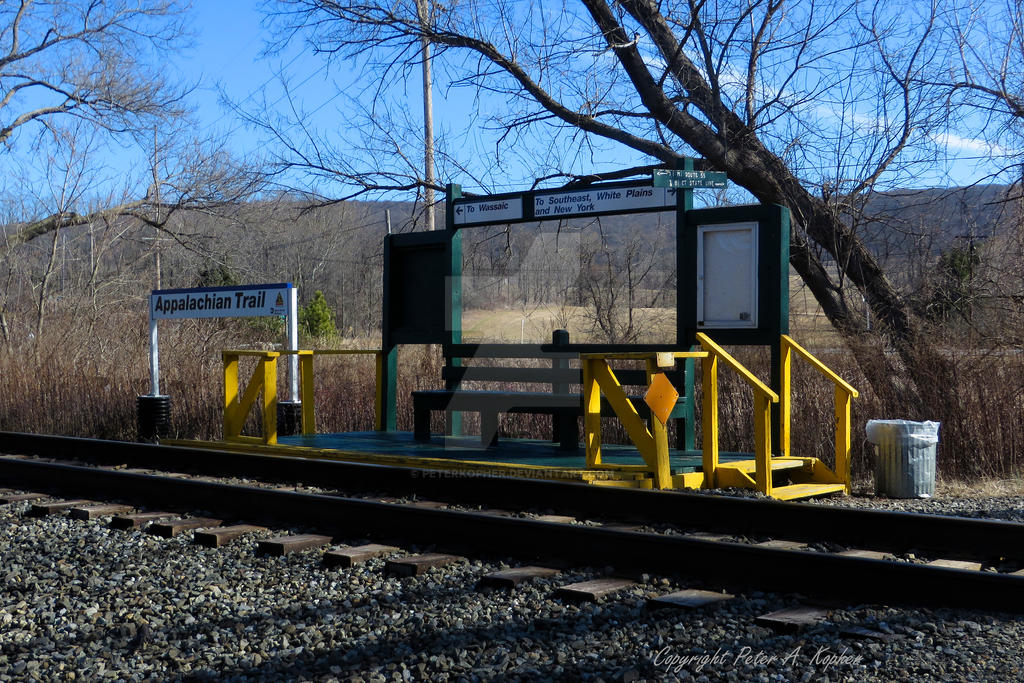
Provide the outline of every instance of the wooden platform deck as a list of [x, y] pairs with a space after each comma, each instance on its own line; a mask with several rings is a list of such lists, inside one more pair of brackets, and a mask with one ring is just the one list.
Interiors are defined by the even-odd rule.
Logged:
[[[585, 469], [585, 451], [581, 446], [576, 453], [560, 449], [557, 444], [548, 441], [504, 438], [494, 447], [483, 449], [478, 436], [444, 437], [434, 435], [428, 443], [415, 442], [412, 432], [387, 432], [366, 431], [359, 432], [280, 437], [276, 446], [245, 443], [180, 441], [164, 442], [182, 446], [190, 445], [225, 450], [360, 462], [429, 469], [474, 470], [486, 469], [498, 474], [543, 478], [574, 479], [585, 481], [622, 478], [623, 472]], [[640, 467], [644, 463], [634, 446], [604, 444], [602, 448], [604, 464], [615, 466], [630, 465]], [[670, 459], [673, 474], [699, 471], [702, 459], [700, 452], [671, 450]], [[720, 462], [750, 459], [750, 453], [720, 453]]]

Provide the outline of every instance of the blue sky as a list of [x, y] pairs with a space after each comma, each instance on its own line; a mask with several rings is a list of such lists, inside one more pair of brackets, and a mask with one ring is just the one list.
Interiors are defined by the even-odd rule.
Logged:
[[[241, 0], [201, 0], [194, 9], [198, 43], [189, 58], [178, 58], [178, 68], [190, 79], [201, 79], [202, 85], [195, 95], [202, 127], [211, 133], [232, 135], [232, 147], [239, 153], [259, 152], [261, 143], [255, 133], [246, 129], [219, 102], [219, 87], [231, 100], [252, 106], [264, 93], [272, 104], [283, 104], [283, 99], [274, 72], [281, 68], [288, 72], [305, 107], [316, 111], [310, 118], [313, 125], [328, 131], [343, 124], [338, 109], [346, 100], [337, 91], [344, 88], [346, 75], [335, 70], [327, 81], [322, 76], [322, 59], [297, 47], [281, 55], [261, 57], [268, 33], [261, 25], [263, 17], [258, 4]], [[447, 102], [443, 86], [435, 90], [435, 113], [439, 134], [463, 136], [461, 146], [465, 149], [480, 149], [480, 155], [488, 154], [488, 143], [463, 134], [471, 105], [468, 97], [456, 97]], [[969, 137], [950, 136], [948, 151], [957, 160], [952, 164], [954, 180], [963, 184], [978, 176], [977, 159], [985, 155], [985, 149]], [[419, 122], [420, 111], [418, 71], [414, 71], [404, 88], [408, 96], [408, 117], [415, 123]], [[616, 168], [644, 162], [638, 155], [620, 150], [608, 159]], [[438, 68], [434, 76], [440, 84], [445, 78]], [[395, 84], [394, 88], [401, 89], [404, 84]]]
[[[323, 60], [298, 42], [280, 55], [262, 56], [269, 33], [263, 26], [262, 4], [243, 0], [197, 0], [189, 23], [196, 31], [194, 47], [186, 53], [168, 56], [167, 67], [198, 86], [191, 98], [197, 110], [199, 137], [228, 138], [228, 148], [239, 156], [265, 154], [269, 148], [259, 134], [249, 129], [220, 101], [222, 94], [245, 108], [254, 109], [265, 97], [271, 109], [286, 104], [276, 73], [284, 69], [307, 116], [305, 121], [347, 152], [349, 142], [341, 140], [353, 115], [352, 103], [358, 101], [366, 82], [353, 87], [355, 70], [347, 63], [325, 74]], [[503, 157], [504, 168], [493, 166], [480, 174], [487, 186], [477, 187], [465, 174], [446, 176], [443, 168], [439, 169], [439, 182], [460, 182], [473, 192], [515, 191], [529, 187], [538, 161], [549, 154], [558, 163], [562, 154], [579, 153], [572, 170], [587, 172], [627, 167], [650, 162], [633, 151], [607, 143], [598, 143], [596, 147], [545, 148], [544, 143], [527, 141]], [[477, 110], [502, 110], [505, 103], [485, 96], [477, 100], [467, 91], [446, 92], [443, 62], [435, 65], [435, 118], [438, 137], [446, 136], [463, 159], [485, 163], [494, 156], [495, 142], [482, 133], [474, 116]], [[144, 192], [150, 181], [146, 171], [152, 150], [146, 141], [143, 149], [111, 146], [106, 168], [97, 173], [107, 176], [109, 185], [121, 184], [132, 197]], [[389, 102], [383, 108], [412, 129], [422, 124], [419, 72], [413, 69], [407, 82], [393, 82], [388, 85]], [[961, 139], [950, 135], [947, 148], [953, 159], [953, 181], [964, 185], [980, 176], [976, 159], [984, 158], [986, 151], [966, 131]], [[29, 172], [7, 177], [41, 177], [45, 172], [27, 148], [16, 163]], [[421, 151], [407, 150], [411, 163], [420, 163]], [[919, 178], [920, 185], [937, 185], [937, 179]], [[388, 155], [378, 155], [372, 163], [388, 163]], [[358, 162], [365, 169], [371, 162], [364, 159]], [[412, 194], [395, 198], [412, 199]]]
[[194, 49], [177, 60], [178, 68], [186, 79], [199, 82], [200, 86], [194, 95], [200, 121], [212, 133], [232, 133], [239, 150], [249, 152], [256, 145], [253, 136], [246, 133], [233, 114], [220, 104], [220, 90], [234, 101], [244, 102], [253, 93], [273, 82], [273, 61], [259, 58], [265, 42], [266, 34], [261, 25], [262, 15], [256, 3], [239, 0], [200, 0], [192, 10], [195, 17], [193, 26], [198, 33]]

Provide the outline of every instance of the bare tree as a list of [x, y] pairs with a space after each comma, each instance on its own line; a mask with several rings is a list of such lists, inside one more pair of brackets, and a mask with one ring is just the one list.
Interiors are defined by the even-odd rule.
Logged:
[[184, 24], [189, 3], [176, 0], [23, 0], [0, 4], [0, 140], [9, 154], [20, 142], [37, 154], [60, 135], [55, 130], [73, 130], [60, 122], [70, 119], [81, 122], [75, 130], [85, 136], [91, 128], [120, 138], [119, 144], [134, 143], [151, 159], [154, 130], [159, 131], [160, 147], [147, 174], [154, 180], [131, 179], [144, 190], [122, 183], [124, 198], [85, 213], [77, 205], [45, 217], [37, 215], [6, 236], [3, 252], [53, 231], [91, 223], [101, 216], [126, 215], [168, 231], [175, 211], [201, 208], [233, 201], [252, 188], [258, 179], [243, 172], [226, 151], [222, 142], [196, 137], [184, 100], [191, 88], [171, 80], [158, 55], [185, 47], [188, 37]]
[[[228, 153], [222, 141], [197, 138], [185, 101], [191, 88], [174, 79], [161, 57], [186, 46], [189, 38], [185, 25], [188, 2], [176, 0], [23, 0], [0, 4], [0, 160], [7, 177], [20, 179], [4, 188], [19, 209], [5, 217], [0, 262], [19, 262], [40, 237], [52, 237], [35, 296], [36, 335], [41, 332], [49, 295], [64, 255], [66, 240], [87, 234], [89, 245], [89, 290], [94, 294], [111, 282], [99, 282], [102, 261], [115, 241], [129, 239], [116, 258], [141, 261], [156, 242], [138, 232], [142, 225], [162, 236], [161, 241], [197, 250], [196, 238], [182, 214], [216, 211], [247, 196], [261, 181]], [[0, 299], [0, 326], [9, 342], [11, 295]], [[133, 167], [122, 160], [132, 154], [149, 161]], [[120, 157], [116, 172], [104, 162]]]
[[419, 20], [413, 2], [282, 0], [275, 18], [282, 40], [302, 39], [330, 59], [352, 59], [381, 83], [398, 79], [413, 68], [421, 39], [435, 46], [435, 75], [443, 64], [454, 87], [470, 88], [478, 97], [501, 98], [486, 122], [495, 132], [497, 154], [522, 154], [524, 145], [538, 162], [538, 175], [578, 180], [581, 156], [598, 147], [628, 148], [658, 163], [676, 164], [685, 154], [701, 156], [760, 201], [788, 206], [794, 217], [791, 261], [836, 329], [851, 339], [863, 334], [862, 295], [899, 353], [907, 374], [855, 344], [862, 366], [875, 386], [892, 386], [891, 376], [903, 376], [908, 401], [915, 397], [914, 377], [935, 376], [944, 365], [908, 304], [853, 227], [850, 217], [864, 204], [857, 199], [882, 183], [899, 184], [924, 164], [934, 164], [935, 138], [946, 111], [923, 72], [947, 47], [935, 37], [940, 0], [893, 9], [889, 3], [852, 0], [714, 0], [659, 3], [654, 0], [581, 0], [564, 3], [556, 13], [531, 3], [460, 3], [436, 6], [427, 23]]
[[65, 0], [58, 2], [22, 0], [0, 3], [0, 142], [10, 145], [14, 136], [31, 127], [37, 132], [64, 115], [80, 118], [111, 131], [127, 132], [147, 127], [151, 122], [181, 111], [185, 89], [170, 83], [158, 63], [145, 64], [140, 55], [178, 47], [181, 43], [184, 4], [175, 0]]
[[[59, 217], [72, 212], [72, 208], [81, 204], [89, 178], [87, 167], [90, 161], [91, 146], [96, 141], [92, 136], [82, 133], [81, 126], [73, 126], [67, 128], [49, 127], [53, 137], [52, 144], [46, 147], [53, 151], [46, 159], [46, 181], [36, 188], [28, 187], [26, 193], [34, 196], [34, 202], [47, 213]], [[59, 228], [53, 231], [50, 247], [38, 281], [35, 285], [36, 290], [36, 317], [34, 334], [37, 339], [42, 337], [51, 281], [58, 266], [63, 273], [65, 253], [60, 254], [61, 261], [58, 265], [58, 245], [62, 238], [67, 239]]]
[[[0, 139], [8, 155], [20, 146], [30, 148], [33, 154], [43, 153], [58, 140], [67, 147], [66, 131], [76, 130], [79, 135], [91, 135], [91, 129], [114, 135], [152, 135], [155, 126], [164, 128], [185, 114], [183, 99], [189, 89], [171, 81], [157, 60], [147, 61], [144, 56], [181, 48], [187, 37], [183, 27], [185, 3], [174, 0], [64, 0], [57, 2], [25, 0], [0, 4]], [[6, 235], [4, 253], [40, 236], [65, 228], [89, 223], [94, 216], [82, 213], [79, 201], [48, 216], [37, 215]], [[135, 211], [147, 205], [146, 198], [122, 201], [121, 211]], [[78, 120], [76, 127], [61, 124], [66, 120]]]
[[592, 334], [610, 343], [636, 343], [652, 333], [652, 323], [646, 310], [655, 307], [666, 288], [658, 276], [664, 279], [664, 274], [656, 271], [658, 247], [639, 237], [628, 238], [623, 245], [612, 245], [604, 234], [600, 233], [583, 245], [581, 250], [578, 289], [586, 310], [584, 317], [590, 324]]
[[1022, 187], [1024, 176], [1019, 165], [1024, 159], [1024, 34], [1024, 5], [1018, 0], [990, 1], [968, 3], [958, 11], [947, 15], [948, 40], [957, 46], [957, 52], [947, 69], [933, 74], [936, 83], [948, 86], [949, 100], [958, 116], [959, 130], [978, 130], [988, 144], [980, 153], [995, 166], [990, 179], [1008, 181]]

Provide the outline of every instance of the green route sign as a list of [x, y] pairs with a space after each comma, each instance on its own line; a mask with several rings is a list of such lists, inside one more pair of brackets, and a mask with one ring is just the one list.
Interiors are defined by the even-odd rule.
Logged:
[[727, 173], [718, 171], [654, 169], [652, 173], [653, 186], [678, 189], [707, 188], [721, 189], [727, 187]]

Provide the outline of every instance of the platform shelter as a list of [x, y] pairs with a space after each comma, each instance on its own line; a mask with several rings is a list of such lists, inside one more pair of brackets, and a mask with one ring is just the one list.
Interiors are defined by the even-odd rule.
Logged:
[[[849, 490], [850, 401], [858, 392], [788, 336], [789, 211], [782, 206], [756, 205], [693, 209], [692, 189], [724, 182], [723, 175], [694, 170], [690, 159], [679, 169], [662, 169], [649, 179], [483, 196], [465, 196], [458, 185], [447, 186], [445, 230], [391, 235], [385, 238], [381, 349], [366, 351], [376, 358], [375, 431], [350, 434], [317, 434], [312, 406], [315, 358], [321, 351], [267, 352], [225, 351], [225, 440], [218, 447], [271, 449], [286, 454], [422, 467], [435, 472], [467, 472], [569, 479], [603, 485], [654, 488], [747, 487], [784, 500]], [[667, 344], [602, 344], [573, 342], [564, 330], [553, 330], [551, 344], [464, 343], [462, 336], [462, 234], [481, 227], [643, 212], [671, 212], [675, 215], [677, 288], [675, 341]], [[832, 465], [790, 453], [790, 367], [795, 357], [807, 361], [835, 386], [835, 459]], [[300, 356], [302, 391], [302, 435], [242, 437], [240, 426], [260, 393], [267, 425], [272, 423], [275, 363], [282, 353]], [[718, 377], [720, 372], [736, 372], [753, 394], [754, 442], [751, 453], [726, 453], [718, 450]], [[440, 388], [412, 392], [414, 432], [397, 432], [398, 346], [436, 344], [444, 358]], [[551, 417], [551, 439], [512, 439], [500, 432], [500, 417], [508, 413], [543, 414]], [[771, 348], [771, 376], [763, 382], [725, 350], [725, 346], [763, 345]], [[620, 420], [632, 443], [611, 445], [602, 441], [602, 420]], [[244, 389], [238, 386], [238, 359], [245, 354], [261, 354], [257, 373]], [[463, 413], [479, 415], [479, 434], [463, 434]], [[700, 377], [701, 425], [695, 425], [696, 378]], [[673, 422], [677, 440], [669, 447], [668, 426]]]

